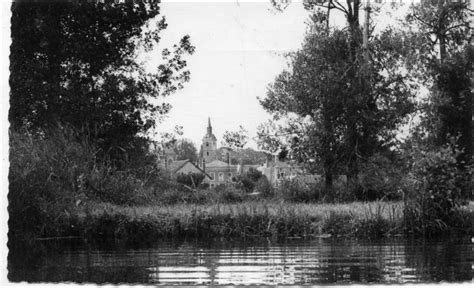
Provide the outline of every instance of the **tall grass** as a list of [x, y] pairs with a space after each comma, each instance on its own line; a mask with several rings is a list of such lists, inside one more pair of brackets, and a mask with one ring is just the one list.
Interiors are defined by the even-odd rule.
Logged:
[[75, 139], [76, 135], [73, 130], [63, 127], [53, 131], [48, 135], [34, 135], [24, 131], [20, 132], [11, 131], [10, 138], [9, 202], [8, 210], [10, 214], [9, 223], [9, 238], [30, 238], [38, 235], [55, 234], [60, 231], [50, 231], [60, 227], [64, 227], [68, 215], [75, 206], [82, 201], [85, 197], [78, 181], [87, 172], [103, 173], [102, 168], [96, 165], [94, 152], [87, 141]]
[[275, 238], [333, 236], [355, 236], [378, 237], [388, 236], [402, 233], [402, 204], [382, 202], [372, 203], [331, 204], [303, 204], [267, 201], [248, 202], [231, 204], [181, 204], [165, 206], [158, 206], [126, 207], [103, 203], [90, 204], [86, 210], [72, 216], [79, 233], [85, 233], [81, 235], [93, 239], [123, 240], [131, 242], [152, 241], [162, 237], [183, 237], [204, 238], [208, 237], [241, 238], [270, 237]]
[[[124, 205], [134, 205], [152, 203], [156, 198], [156, 194], [161, 194], [162, 190], [168, 188], [166, 177], [137, 177], [137, 173], [126, 169], [119, 170], [105, 157], [98, 157], [99, 151], [96, 146], [72, 128], [59, 125], [55, 128], [41, 134], [33, 134], [26, 131], [10, 131], [9, 206], [9, 239], [30, 239], [47, 235], [58, 235], [66, 233], [63, 229], [68, 226], [70, 219], [70, 214], [79, 209], [89, 200], [100, 201]], [[154, 175], [160, 174], [155, 170]]]

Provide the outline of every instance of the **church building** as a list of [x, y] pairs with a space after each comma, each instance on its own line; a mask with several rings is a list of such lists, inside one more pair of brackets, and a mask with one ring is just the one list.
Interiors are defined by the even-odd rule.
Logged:
[[234, 165], [230, 164], [229, 154], [227, 152], [227, 162], [222, 161], [218, 159], [218, 155], [217, 138], [213, 133], [210, 118], [208, 118], [208, 124], [207, 128], [206, 133], [203, 138], [201, 148], [200, 155], [200, 168], [206, 172], [210, 177], [209, 179], [205, 179], [204, 183], [208, 183], [210, 188], [213, 188], [218, 185], [233, 182], [235, 181], [235, 177], [242, 171], [241, 165]]
[[211, 161], [217, 160], [217, 139], [213, 133], [212, 130], [211, 121], [210, 123], [210, 118], [208, 118], [208, 124], [207, 131], [203, 138], [201, 148], [201, 154], [200, 156], [202, 161], [208, 163], [213, 162]]
[[272, 185], [277, 186], [284, 180], [303, 178], [306, 183], [308, 179], [315, 183], [315, 175], [310, 175], [304, 172], [302, 168], [290, 162], [278, 161], [276, 156], [274, 161], [261, 164], [251, 165], [233, 165], [230, 161], [230, 152], [228, 149], [226, 155], [221, 155], [226, 161], [219, 160], [217, 141], [216, 137], [213, 133], [211, 122], [209, 117], [205, 135], [202, 139], [201, 149], [200, 149], [198, 165], [188, 160], [177, 160], [177, 155], [173, 148], [167, 147], [160, 147], [158, 156], [160, 168], [161, 167], [169, 171], [175, 176], [179, 174], [197, 173], [201, 173], [205, 176], [202, 183], [207, 183], [211, 189], [221, 184], [227, 184], [235, 182], [238, 175], [245, 173], [251, 168], [258, 170], [269, 180]]

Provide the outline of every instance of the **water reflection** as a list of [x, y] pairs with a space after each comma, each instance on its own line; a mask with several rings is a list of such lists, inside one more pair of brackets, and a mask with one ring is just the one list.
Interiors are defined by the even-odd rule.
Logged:
[[56, 253], [50, 252], [31, 262], [15, 256], [15, 261], [9, 261], [9, 278], [13, 281], [48, 282], [62, 282], [66, 281], [104, 283], [207, 284], [280, 284], [353, 283], [391, 283], [453, 281], [472, 281], [472, 244], [469, 240], [459, 241], [409, 242], [401, 240], [370, 243], [351, 240], [337, 240], [320, 239], [308, 241], [293, 241], [275, 244], [265, 243], [231, 243], [227, 242], [209, 243], [158, 243], [153, 247], [137, 249], [93, 249], [75, 248]]

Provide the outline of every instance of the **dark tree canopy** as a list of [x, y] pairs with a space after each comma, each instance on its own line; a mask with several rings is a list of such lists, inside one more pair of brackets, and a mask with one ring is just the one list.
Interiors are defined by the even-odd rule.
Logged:
[[[396, 130], [413, 108], [411, 87], [407, 82], [406, 75], [398, 71], [397, 62], [401, 58], [396, 34], [390, 28], [378, 35], [373, 35], [370, 45], [370, 54], [366, 54], [359, 40], [351, 29], [326, 28], [320, 12], [314, 15], [301, 49], [290, 56], [290, 68], [282, 72], [268, 88], [267, 96], [261, 100], [262, 107], [273, 115], [275, 120], [286, 119], [286, 126], [277, 126], [271, 123], [260, 127], [259, 134], [262, 144], [281, 145], [277, 138], [285, 138], [284, 145], [292, 152], [290, 156], [310, 165], [322, 163], [328, 184], [332, 182], [331, 175], [340, 170], [352, 177], [357, 176], [358, 163], [379, 151], [387, 149], [393, 145]], [[349, 28], [356, 24], [349, 21]], [[365, 54], [370, 56], [364, 61]]]
[[418, 79], [426, 85], [430, 90], [427, 100], [421, 107], [423, 114], [417, 131], [422, 133], [425, 140], [436, 146], [443, 145], [450, 142], [450, 137], [459, 137], [457, 143], [462, 150], [459, 160], [466, 162], [470, 161], [472, 136], [470, 125], [472, 113], [472, 96], [470, 90], [470, 74], [472, 70], [473, 49], [470, 40], [470, 18], [473, 12], [468, 9], [468, 3], [451, 1], [441, 1], [422, 1], [411, 7], [406, 19], [410, 26], [416, 28], [406, 33], [410, 44], [410, 52], [407, 58], [411, 68]]
[[189, 140], [185, 139], [181, 139], [179, 140], [178, 140], [175, 146], [175, 148], [177, 155], [177, 160], [186, 160], [188, 159], [194, 163], [198, 163], [198, 156], [197, 149], [194, 144]]
[[99, 141], [101, 147], [105, 149], [126, 149], [138, 135], [143, 135], [153, 126], [159, 115], [167, 113], [170, 108], [168, 104], [158, 104], [153, 100], [160, 96], [166, 96], [178, 89], [189, 79], [189, 72], [185, 70], [186, 61], [181, 57], [186, 54], [192, 54], [194, 50], [187, 35], [170, 51], [165, 49], [162, 53], [162, 64], [150, 73], [137, 58], [139, 52], [151, 52], [160, 39], [160, 32], [167, 27], [166, 20], [157, 18], [160, 13], [159, 1], [126, 1], [118, 3], [114, 1], [77, 1], [37, 2], [31, 3], [27, 2], [13, 2], [12, 7], [11, 31], [12, 39], [10, 62], [10, 81], [11, 91], [9, 120], [14, 128], [25, 127], [32, 131], [44, 131], [59, 122], [69, 124], [81, 130], [87, 131], [88, 135]]

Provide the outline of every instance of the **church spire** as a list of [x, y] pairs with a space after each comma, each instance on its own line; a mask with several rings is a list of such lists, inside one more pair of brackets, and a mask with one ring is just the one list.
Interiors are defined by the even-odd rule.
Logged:
[[212, 128], [211, 124], [210, 117], [208, 117], [208, 122], [207, 133], [208, 135], [212, 135]]

